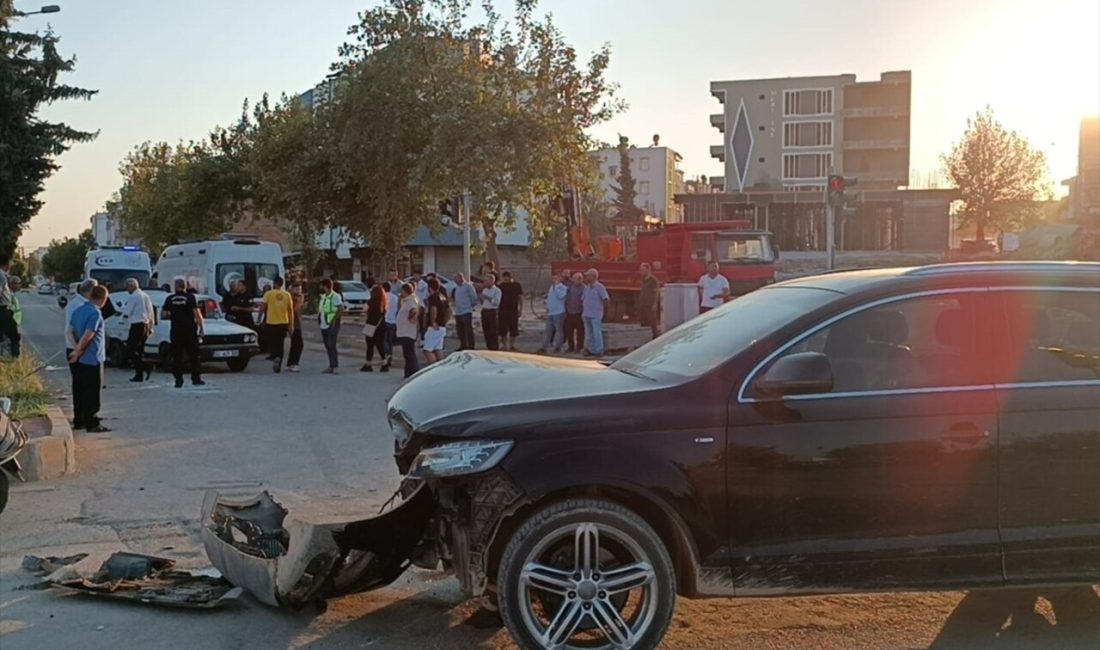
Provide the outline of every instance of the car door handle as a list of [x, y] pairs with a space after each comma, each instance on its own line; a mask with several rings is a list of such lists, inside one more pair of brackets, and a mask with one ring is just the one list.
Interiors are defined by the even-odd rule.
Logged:
[[961, 443], [977, 442], [990, 437], [990, 433], [988, 430], [982, 430], [974, 422], [959, 422], [951, 425], [941, 436], [944, 440]]

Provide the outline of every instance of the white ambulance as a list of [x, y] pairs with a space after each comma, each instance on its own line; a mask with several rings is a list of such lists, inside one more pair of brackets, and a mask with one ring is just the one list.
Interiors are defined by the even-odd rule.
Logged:
[[152, 270], [149, 254], [137, 246], [122, 246], [114, 247], [104, 246], [92, 250], [87, 253], [84, 266], [84, 279], [91, 278], [108, 287], [111, 291], [120, 292], [125, 291], [124, 283], [127, 278], [135, 278], [142, 288], [149, 287]]
[[199, 293], [223, 298], [229, 291], [234, 281], [244, 281], [251, 296], [255, 299], [272, 287], [274, 278], [285, 276], [282, 250], [279, 244], [251, 239], [236, 238], [232, 239], [179, 243], [165, 248], [156, 264], [155, 285], [162, 290], [172, 292], [175, 279], [183, 279]]

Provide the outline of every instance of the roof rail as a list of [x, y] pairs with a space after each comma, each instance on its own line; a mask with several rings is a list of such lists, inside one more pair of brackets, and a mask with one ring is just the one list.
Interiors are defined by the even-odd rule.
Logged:
[[983, 273], [1025, 271], [1051, 271], [1058, 272], [1091, 271], [1100, 274], [1100, 263], [1081, 261], [981, 261], [977, 262], [960, 262], [935, 264], [913, 268], [904, 274], [910, 276], [924, 276], [959, 273]]

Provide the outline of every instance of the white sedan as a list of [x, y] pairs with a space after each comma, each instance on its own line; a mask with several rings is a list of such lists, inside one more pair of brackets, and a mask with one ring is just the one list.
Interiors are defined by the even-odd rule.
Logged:
[[[239, 372], [245, 370], [252, 356], [258, 354], [260, 350], [256, 333], [251, 329], [225, 320], [215, 298], [200, 294], [195, 296], [205, 318], [204, 335], [200, 345], [200, 361], [225, 361], [231, 371]], [[151, 336], [147, 339], [143, 353], [144, 358], [158, 363], [164, 368], [171, 368], [170, 335], [170, 323], [160, 318], [160, 312], [168, 293], [163, 291], [150, 290], [146, 292], [153, 304], [157, 315], [157, 323]], [[127, 318], [117, 314], [107, 319], [105, 326], [107, 345], [108, 365], [123, 367], [127, 365], [126, 346], [130, 325]], [[130, 294], [118, 292], [111, 294], [111, 300], [119, 312], [124, 305]]]

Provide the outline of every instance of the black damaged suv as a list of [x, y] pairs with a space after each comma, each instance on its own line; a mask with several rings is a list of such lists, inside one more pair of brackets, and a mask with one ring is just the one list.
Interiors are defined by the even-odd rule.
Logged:
[[235, 503], [208, 498], [204, 536], [212, 558], [235, 583], [245, 570], [230, 530], [264, 507], [287, 535], [268, 555], [272, 583], [258, 585], [272, 603], [301, 605], [315, 599], [382, 586], [395, 579], [409, 564], [453, 570], [470, 595], [495, 594], [503, 620], [522, 648], [654, 648], [666, 632], [676, 597], [782, 595], [882, 590], [963, 588], [1099, 582], [1100, 574], [1100, 265], [1087, 263], [979, 263], [839, 273], [773, 284], [693, 320], [611, 364], [514, 354], [462, 352], [422, 371], [399, 389], [388, 405], [398, 465], [405, 478], [402, 504], [376, 519], [311, 527], [284, 519], [265, 502]]

